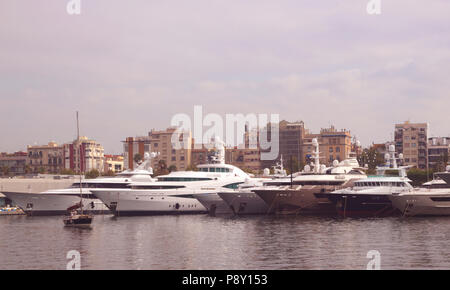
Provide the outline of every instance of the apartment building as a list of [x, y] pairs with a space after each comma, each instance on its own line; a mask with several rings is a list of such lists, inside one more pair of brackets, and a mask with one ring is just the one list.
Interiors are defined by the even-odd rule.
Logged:
[[[190, 131], [178, 132], [176, 128], [171, 127], [164, 130], [151, 130], [147, 136], [133, 137], [128, 137], [124, 142], [124, 169], [133, 169], [137, 166], [134, 161], [134, 155], [139, 154], [142, 158], [146, 152], [158, 152], [160, 153], [158, 157], [152, 160], [151, 166], [156, 169], [160, 160], [164, 160], [168, 168], [169, 167], [174, 166], [178, 170], [184, 170], [190, 166], [191, 162], [192, 140], [192, 136]], [[176, 148], [176, 144], [172, 144], [172, 137], [179, 141], [180, 148]]]
[[396, 149], [397, 153], [403, 153], [404, 160], [404, 164], [414, 166], [421, 169], [426, 169], [428, 165], [428, 123], [410, 123], [409, 121], [403, 122], [405, 123], [395, 125], [395, 141]]
[[63, 169], [65, 165], [64, 162], [64, 146], [52, 141], [45, 145], [39, 145], [27, 146], [27, 163], [33, 173], [57, 173]]
[[322, 128], [320, 133], [311, 133], [307, 130], [302, 141], [302, 157], [300, 160], [305, 164], [312, 162], [312, 158], [314, 150], [312, 145], [312, 141], [315, 137], [318, 141], [321, 160], [321, 163], [330, 166], [334, 160], [341, 161], [349, 157], [349, 156], [352, 151], [352, 138], [349, 130], [344, 129], [338, 130], [333, 125], [328, 128]]
[[[158, 152], [160, 153], [159, 157], [154, 159], [152, 163], [153, 168], [157, 168], [158, 160], [164, 160], [168, 168], [174, 166], [178, 170], [184, 170], [191, 165], [191, 154], [193, 143], [192, 136], [190, 131], [178, 131], [175, 127], [171, 127], [164, 130], [153, 130], [149, 132], [150, 142], [150, 147], [152, 152]], [[178, 141], [180, 148], [177, 148], [175, 143], [172, 143], [172, 138]]]
[[[281, 120], [278, 125], [279, 133], [279, 153], [278, 157], [274, 160], [262, 160], [260, 165], [264, 168], [270, 168], [276, 164], [280, 159], [282, 154], [285, 165], [284, 163], [285, 168], [292, 156], [293, 160], [301, 161], [303, 156], [302, 147], [303, 140], [306, 132], [303, 121], [291, 122], [285, 120]], [[266, 134], [271, 141], [271, 126], [269, 123], [263, 130], [265, 130], [264, 134]], [[260, 150], [264, 152], [269, 150]]]
[[428, 139], [428, 167], [431, 169], [442, 170], [442, 168], [437, 167], [443, 165], [444, 169], [447, 161], [448, 164], [449, 160], [448, 158], [450, 151], [450, 137], [432, 137]]
[[21, 175], [26, 173], [27, 159], [27, 152], [16, 152], [11, 154], [5, 153], [0, 153], [0, 175]]
[[151, 152], [150, 149], [151, 140], [149, 136], [139, 136], [137, 137], [127, 137], [125, 141], [122, 141], [124, 148], [123, 154], [124, 170], [128, 169], [133, 170], [136, 166], [134, 159], [134, 157], [137, 153], [142, 159], [145, 153]]
[[86, 172], [90, 171], [94, 169], [99, 171], [100, 173], [104, 173], [104, 150], [103, 146], [94, 140], [88, 138], [83, 136], [78, 139], [74, 140], [72, 143], [64, 144], [64, 151], [65, 169], [71, 169], [77, 173], [81, 167], [81, 172]]
[[122, 172], [124, 169], [124, 157], [121, 155], [104, 155], [104, 172], [106, 172], [110, 171], [115, 173]]

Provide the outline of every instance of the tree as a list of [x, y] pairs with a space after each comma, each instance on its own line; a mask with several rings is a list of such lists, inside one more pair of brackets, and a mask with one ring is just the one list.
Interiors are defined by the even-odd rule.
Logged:
[[26, 174], [30, 174], [32, 171], [32, 169], [30, 165], [28, 163], [26, 166], [25, 164], [24, 173]]
[[375, 173], [376, 167], [381, 165], [385, 163], [384, 157], [383, 155], [378, 153], [374, 147], [373, 146], [371, 147], [363, 150], [363, 152], [357, 157], [358, 163], [359, 161], [360, 166], [365, 166], [367, 163], [368, 167], [368, 174]]
[[155, 176], [164, 175], [169, 173], [169, 171], [166, 164], [165, 160], [162, 160], [162, 159], [158, 161], [156, 170], [155, 171]]
[[1, 171], [2, 171], [2, 175], [5, 176], [9, 175], [10, 171], [10, 170], [9, 166], [5, 165], [3, 165]]
[[46, 173], [46, 169], [43, 167], [41, 167], [38, 169], [38, 173], [41, 174], [45, 174]]
[[177, 169], [175, 165], [171, 165], [168, 167], [168, 171], [170, 172], [178, 170]]
[[94, 179], [100, 176], [100, 172], [98, 170], [94, 169], [91, 170], [87, 172], [86, 171], [85, 177], [88, 179]]
[[133, 158], [134, 162], [138, 164], [141, 162], [142, 162], [143, 157], [142, 156], [140, 153], [136, 153]]
[[63, 175], [74, 175], [76, 174], [74, 170], [70, 169], [62, 169], [61, 171], [60, 169], [60, 174]]
[[110, 168], [108, 171], [102, 174], [102, 176], [115, 176], [114, 170], [113, 172]]
[[433, 171], [431, 170], [423, 170], [415, 168], [411, 168], [407, 173], [407, 177], [412, 181], [412, 185], [415, 186], [419, 186], [433, 178]]

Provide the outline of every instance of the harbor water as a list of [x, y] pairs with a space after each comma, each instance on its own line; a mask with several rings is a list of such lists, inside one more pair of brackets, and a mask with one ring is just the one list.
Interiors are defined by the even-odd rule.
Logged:
[[61, 217], [0, 216], [0, 269], [65, 269], [68, 262], [67, 253], [73, 250], [79, 251], [81, 269], [366, 269], [369, 260], [367, 253], [373, 250], [380, 252], [380, 269], [450, 269], [450, 249], [448, 245], [450, 229], [450, 218], [419, 218], [343, 219], [294, 216], [212, 217], [205, 215], [176, 216], [124, 217], [116, 218], [109, 216], [95, 216], [92, 229], [64, 228]]

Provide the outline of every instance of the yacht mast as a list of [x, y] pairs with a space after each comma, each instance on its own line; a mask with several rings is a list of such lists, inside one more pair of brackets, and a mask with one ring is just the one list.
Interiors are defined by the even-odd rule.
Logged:
[[81, 147], [79, 131], [79, 122], [78, 111], [76, 111], [77, 127], [77, 141], [79, 149], [79, 163], [78, 161], [79, 167], [79, 177], [80, 183], [79, 181], [80, 193], [80, 198], [81, 214], [83, 214], [83, 206], [82, 201], [83, 203], [82, 194], [82, 181], [81, 162]]

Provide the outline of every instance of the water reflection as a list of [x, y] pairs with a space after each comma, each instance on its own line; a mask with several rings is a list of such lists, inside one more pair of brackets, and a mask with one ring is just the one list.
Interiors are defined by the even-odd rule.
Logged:
[[374, 250], [381, 252], [381, 269], [416, 269], [427, 268], [450, 269], [450, 251], [447, 245], [450, 225], [447, 218], [395, 218], [373, 219], [339, 219], [319, 217], [280, 217], [272, 216], [234, 217], [211, 217], [204, 215], [190, 216], [125, 217], [95, 216], [91, 230], [64, 227], [60, 217], [37, 217], [15, 216], [0, 218], [0, 269], [65, 269], [68, 261], [66, 255], [69, 250], [78, 250], [81, 254], [82, 269], [365, 269], [368, 262], [367, 251]]

